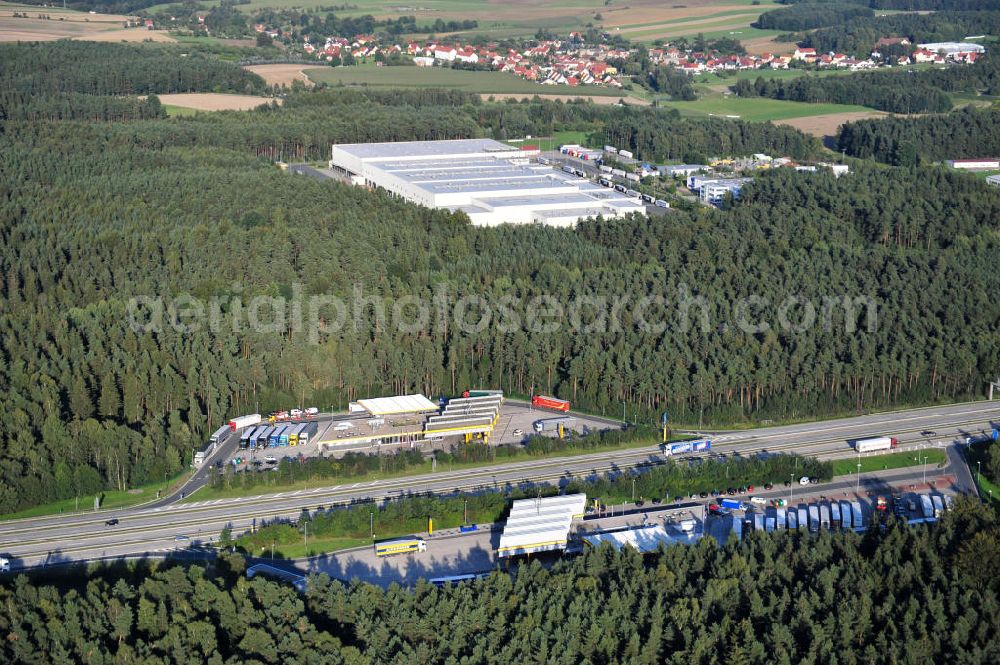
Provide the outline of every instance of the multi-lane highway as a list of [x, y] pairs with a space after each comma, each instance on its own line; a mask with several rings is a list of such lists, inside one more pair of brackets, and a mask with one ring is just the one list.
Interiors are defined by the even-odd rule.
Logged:
[[[645, 448], [502, 464], [471, 470], [450, 471], [444, 464], [433, 474], [239, 498], [198, 501], [196, 492], [187, 503], [174, 501], [123, 510], [44, 517], [0, 523], [0, 552], [20, 566], [180, 549], [215, 539], [227, 523], [238, 533], [256, 523], [277, 517], [297, 517], [303, 508], [311, 509], [359, 499], [397, 497], [408, 492], [443, 492], [464, 491], [534, 482], [556, 482], [570, 476], [588, 476], [665, 460], [658, 445]], [[1000, 418], [1000, 402], [976, 402], [745, 431], [714, 434], [713, 453], [793, 452], [824, 458], [855, 456], [847, 441], [882, 434], [898, 437], [902, 451], [941, 446], [973, 436], [983, 436]], [[106, 526], [105, 521], [114, 517], [120, 521], [116, 526]]]

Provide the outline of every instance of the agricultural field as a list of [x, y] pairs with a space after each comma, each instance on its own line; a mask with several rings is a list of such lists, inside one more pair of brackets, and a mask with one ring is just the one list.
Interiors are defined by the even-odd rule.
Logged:
[[176, 112], [171, 113], [171, 109], [181, 108], [196, 111], [245, 110], [250, 110], [273, 101], [279, 104], [284, 100], [248, 95], [217, 93], [179, 93], [177, 94], [160, 94], [159, 98], [162, 104], [166, 106], [169, 115], [186, 115], [190, 113]]
[[366, 85], [374, 87], [421, 87], [454, 88], [476, 93], [516, 93], [605, 97], [619, 98], [629, 93], [597, 86], [588, 86], [584, 89], [560, 85], [545, 85], [521, 79], [507, 73], [458, 70], [438, 67], [377, 67], [372, 64], [352, 67], [318, 67], [304, 70], [305, 75], [317, 83], [356, 85]]
[[314, 85], [313, 83], [305, 74], [303, 70], [304, 66], [300, 64], [270, 64], [268, 65], [256, 65], [244, 67], [248, 70], [262, 77], [268, 85], [278, 85], [291, 86], [293, 81], [298, 80], [308, 86]]
[[[139, 34], [129, 30], [122, 30], [127, 17], [121, 15], [107, 14], [94, 14], [53, 7], [43, 7], [0, 2], [0, 41], [6, 42], [21, 41], [52, 41], [65, 38], [107, 41], [109, 36], [113, 36], [111, 41], [144, 41], [140, 37], [155, 39], [155, 33], [142, 29], [137, 29]], [[26, 18], [14, 17], [14, 13], [27, 14]]]
[[869, 110], [867, 111], [850, 111], [819, 115], [777, 120], [775, 124], [781, 124], [791, 126], [805, 133], [822, 138], [835, 136], [840, 126], [847, 122], [851, 122], [866, 119], [885, 117], [887, 113], [880, 111]]
[[[336, 12], [344, 16], [370, 14], [380, 18], [413, 15], [419, 25], [428, 25], [437, 20], [477, 20], [480, 27], [468, 32], [499, 38], [532, 35], [539, 29], [545, 29], [561, 34], [584, 29], [589, 25], [601, 26], [611, 32], [618, 32], [633, 41], [652, 41], [659, 38], [722, 31], [746, 29], [762, 12], [774, 7], [773, 0], [762, 0], [759, 5], [753, 5], [751, 0], [691, 0], [671, 5], [655, 0], [613, 0], [607, 4], [602, 0], [558, 0], [542, 3], [531, 0], [512, 0], [501, 3], [491, 0], [426, 0], [415, 5], [403, 6], [396, 0], [355, 0], [350, 8]], [[236, 6], [243, 11], [251, 13], [266, 7], [282, 8], [299, 7], [306, 9], [330, 5], [322, 0], [251, 0], [249, 4]]]
[[[699, 90], [700, 98], [694, 101], [661, 101], [657, 103], [663, 107], [675, 108], [684, 115], [697, 116], [719, 116], [748, 121], [784, 121], [792, 119], [850, 113], [855, 114], [861, 113], [874, 114], [873, 110], [863, 106], [826, 103], [809, 103], [761, 98], [741, 98], [734, 95], [725, 95], [719, 92]], [[850, 117], [840, 122], [858, 118]]]

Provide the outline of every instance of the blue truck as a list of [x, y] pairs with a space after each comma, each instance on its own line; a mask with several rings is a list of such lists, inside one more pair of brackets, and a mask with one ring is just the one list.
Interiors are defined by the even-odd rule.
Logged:
[[720, 503], [723, 508], [734, 510], [743, 510], [743, 503], [737, 499], [733, 499], [723, 498]]

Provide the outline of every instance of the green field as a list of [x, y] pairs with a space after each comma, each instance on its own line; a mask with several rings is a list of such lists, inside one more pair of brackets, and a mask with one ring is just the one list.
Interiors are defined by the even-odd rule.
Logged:
[[[158, 492], [163, 496], [169, 494], [172, 488], [176, 487], [181, 480], [186, 478], [189, 472], [185, 473], [162, 482], [149, 484], [130, 490], [111, 490], [100, 493], [103, 498], [99, 512], [103, 513], [115, 509], [126, 508], [155, 500]], [[92, 494], [80, 497], [37, 506], [11, 514], [0, 515], [0, 521], [82, 512], [93, 512], [95, 495]]]
[[749, 121], [759, 121], [780, 120], [811, 116], [873, 110], [865, 106], [824, 103], [812, 103], [796, 102], [766, 98], [741, 98], [734, 96], [724, 96], [718, 93], [710, 95], [702, 93], [702, 98], [694, 101], [662, 101], [658, 104], [663, 107], [675, 108], [684, 115], [693, 116], [718, 116]]
[[166, 104], [162, 105], [168, 116], [173, 117], [182, 117], [195, 115], [200, 112], [195, 109]]
[[618, 97], [626, 96], [631, 93], [595, 86], [570, 87], [563, 85], [545, 85], [521, 79], [511, 74], [492, 71], [487, 72], [459, 70], [441, 67], [377, 67], [373, 65], [362, 65], [351, 67], [331, 67], [307, 69], [305, 73], [313, 81], [331, 84], [364, 85], [375, 87], [424, 87], [458, 89], [475, 93], [515, 94], [522, 93], [545, 95], [607, 96]]
[[1000, 509], [1000, 485], [990, 479], [987, 474], [982, 472], [977, 462], [985, 466], [987, 458], [987, 452], [990, 445], [997, 445], [991, 442], [986, 444], [976, 444], [965, 449], [965, 457], [968, 463], [970, 471], [977, 483], [981, 499], [990, 502], [994, 509]]
[[[945, 452], [939, 449], [929, 449], [917, 453], [902, 452], [865, 457], [861, 457], [861, 473], [871, 473], [885, 470], [917, 466], [922, 465], [924, 456], [929, 468], [935, 468], [947, 462], [947, 456]], [[858, 470], [858, 461], [854, 458], [837, 460], [833, 461], [834, 469], [834, 475], [839, 476], [856, 475]]]

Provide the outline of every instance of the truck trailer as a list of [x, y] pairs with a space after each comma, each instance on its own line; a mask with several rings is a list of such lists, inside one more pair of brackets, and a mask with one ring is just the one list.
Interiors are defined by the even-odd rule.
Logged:
[[852, 529], [852, 510], [850, 506], [846, 501], [840, 505], [840, 510], [842, 518], [841, 526], [845, 529]]
[[941, 495], [935, 494], [931, 496], [934, 512], [934, 516], [939, 518], [943, 515], [944, 511], [944, 504]]
[[863, 452], [870, 452], [894, 449], [898, 447], [898, 439], [890, 437], [874, 437], [876, 438], [860, 439], [855, 441], [855, 450], [860, 453]]
[[257, 425], [261, 422], [262, 418], [260, 414], [252, 414], [236, 417], [229, 421], [229, 426], [232, 432], [239, 429], [253, 425]]
[[564, 429], [568, 429], [575, 425], [576, 419], [572, 417], [566, 416], [565, 417], [553, 418], [539, 420], [534, 422], [533, 427], [536, 433], [541, 433], [547, 431], [557, 431], [561, 424]]
[[925, 494], [920, 494], [920, 500], [923, 517], [930, 519], [935, 517], [933, 503], [930, 497]]
[[740, 510], [744, 509], [743, 504], [740, 500], [725, 498], [721, 500], [720, 505], [724, 508], [734, 510]]
[[531, 398], [531, 405], [537, 408], [541, 408], [564, 412], [568, 412], [570, 408], [570, 402], [553, 397], [541, 396], [536, 395]]

